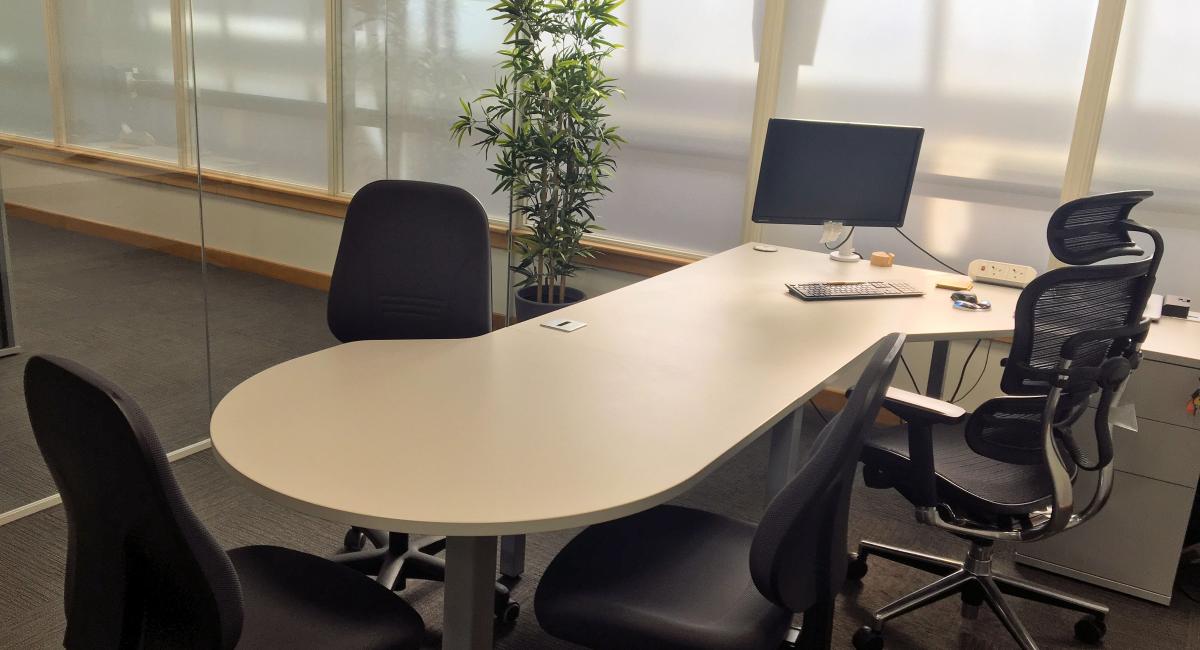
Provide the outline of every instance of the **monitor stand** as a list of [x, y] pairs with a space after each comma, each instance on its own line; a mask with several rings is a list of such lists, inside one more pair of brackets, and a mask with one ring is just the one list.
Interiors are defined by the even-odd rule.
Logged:
[[828, 255], [833, 261], [853, 263], [862, 261], [862, 259], [855, 251], [853, 244], [853, 233], [846, 236], [839, 247]]

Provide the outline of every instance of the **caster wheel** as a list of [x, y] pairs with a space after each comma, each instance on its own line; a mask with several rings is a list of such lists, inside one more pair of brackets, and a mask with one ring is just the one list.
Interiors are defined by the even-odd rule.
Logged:
[[498, 604], [495, 608], [495, 616], [498, 622], [505, 624], [514, 624], [520, 615], [520, 606], [518, 602], [509, 600], [502, 604]]
[[868, 566], [866, 556], [852, 558], [848, 565], [846, 578], [848, 581], [857, 582], [862, 580], [868, 572]]
[[347, 552], [355, 552], [360, 551], [365, 547], [367, 536], [363, 531], [357, 528], [350, 528], [345, 535], [343, 542], [343, 546]]
[[852, 645], [857, 650], [882, 650], [884, 647], [884, 641], [882, 633], [876, 631], [869, 627], [864, 626], [855, 632], [852, 638]]
[[1099, 644], [1106, 633], [1107, 627], [1104, 620], [1094, 615], [1088, 615], [1077, 622], [1074, 627], [1074, 634], [1076, 639], [1085, 643], [1092, 644]]

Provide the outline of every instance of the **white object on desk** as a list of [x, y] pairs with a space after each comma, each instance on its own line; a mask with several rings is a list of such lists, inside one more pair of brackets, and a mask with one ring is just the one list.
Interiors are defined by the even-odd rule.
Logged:
[[[591, 323], [569, 336], [546, 336], [536, 321], [527, 321], [476, 338], [448, 340], [362, 341], [339, 345], [265, 369], [232, 390], [215, 409], [211, 423], [212, 444], [220, 461], [257, 493], [309, 514], [343, 523], [404, 532], [448, 535], [445, 648], [490, 648], [492, 578], [495, 572], [495, 536], [565, 529], [616, 519], [665, 502], [691, 487], [762, 434], [772, 431], [769, 490], [781, 488], [799, 465], [798, 418], [792, 415], [833, 375], [890, 332], [903, 331], [914, 341], [984, 338], [1011, 334], [1017, 289], [992, 290], [994, 311], [968, 314], [947, 308], [945, 295], [931, 291], [941, 273], [900, 266], [888, 268], [831, 263], [826, 255], [785, 248], [766, 256], [745, 245], [554, 312], [558, 317]], [[798, 277], [832, 281], [901, 280], [930, 293], [906, 300], [796, 301], [779, 288]], [[534, 404], [521, 375], [562, 378], [541, 386]]]
[[556, 318], [551, 320], [542, 322], [540, 326], [564, 332], [572, 332], [586, 326], [588, 323], [568, 319]]

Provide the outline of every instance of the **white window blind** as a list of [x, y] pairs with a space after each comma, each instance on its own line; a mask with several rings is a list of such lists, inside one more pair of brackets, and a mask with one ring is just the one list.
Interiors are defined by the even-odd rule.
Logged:
[[445, 183], [464, 187], [480, 200], [493, 218], [507, 218], [508, 194], [491, 195], [496, 181], [487, 169], [489, 163], [465, 138], [461, 148], [450, 138], [450, 126], [460, 112], [459, 98], [471, 100], [495, 81], [505, 29], [488, 10], [491, 0], [375, 0], [344, 5], [342, 39], [345, 191], [353, 192], [369, 181], [382, 178], [410, 179]]
[[200, 163], [205, 168], [325, 188], [329, 181], [328, 159], [325, 3], [321, 0], [191, 0], [199, 124]]
[[0, 92], [0, 132], [49, 140], [53, 138], [52, 113], [49, 91], [45, 34], [41, 2], [2, 2], [0, 6]]
[[[125, 0], [113, 3], [84, 0], [59, 0], [58, 5], [58, 26], [62, 51], [64, 105], [69, 143], [131, 155], [170, 161], [178, 160], [172, 45], [170, 25], [170, 0]], [[165, 27], [161, 16], [167, 17]]]
[[634, 0], [622, 6], [618, 15], [630, 26], [613, 34], [626, 47], [618, 51], [609, 69], [627, 95], [612, 102], [612, 119], [628, 141], [615, 156], [619, 165], [611, 184], [614, 193], [599, 205], [600, 223], [611, 237], [701, 252], [717, 252], [739, 244], [746, 172], [758, 68], [756, 11], [761, 11], [761, 3], [720, 0]]
[[[1097, 4], [1096, 0], [1069, 0], [1051, 3], [1028, 0], [878, 2], [874, 0], [799, 0], [790, 4], [778, 114], [783, 117], [923, 126], [926, 131], [905, 231], [938, 255], [960, 267], [976, 256], [1044, 267], [1048, 254], [1044, 239], [1044, 223], [1058, 201]], [[863, 228], [854, 234], [860, 251], [887, 250], [899, 253], [904, 263], [937, 267], [889, 229]], [[768, 226], [764, 232], [772, 240], [812, 248], [819, 235], [814, 227]]]
[[1195, 279], [1200, 273], [1197, 253], [1200, 249], [1200, 44], [1195, 31], [1200, 22], [1200, 4], [1192, 0], [1144, 0], [1128, 3], [1093, 178], [1093, 193], [1131, 189], [1152, 189], [1156, 195], [1138, 208], [1133, 217], [1159, 229], [1167, 240], [1166, 253], [1155, 291], [1197, 297]]

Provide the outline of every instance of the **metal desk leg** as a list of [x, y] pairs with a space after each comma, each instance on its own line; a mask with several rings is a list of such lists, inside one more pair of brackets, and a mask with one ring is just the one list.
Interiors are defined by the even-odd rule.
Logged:
[[942, 396], [950, 343], [944, 339], [933, 342], [933, 347], [930, 364], [930, 369], [927, 384], [926, 395], [941, 400]]
[[525, 569], [526, 535], [501, 536], [500, 549], [500, 573], [504, 576], [510, 578], [520, 578]]
[[781, 419], [771, 430], [770, 455], [768, 460], [767, 497], [768, 503], [788, 483], [800, 466], [800, 433], [803, 416], [803, 406]]
[[492, 648], [494, 598], [497, 542], [494, 536], [482, 537], [448, 537], [446, 549], [446, 569], [444, 593], [443, 649], [448, 650], [486, 650]]

